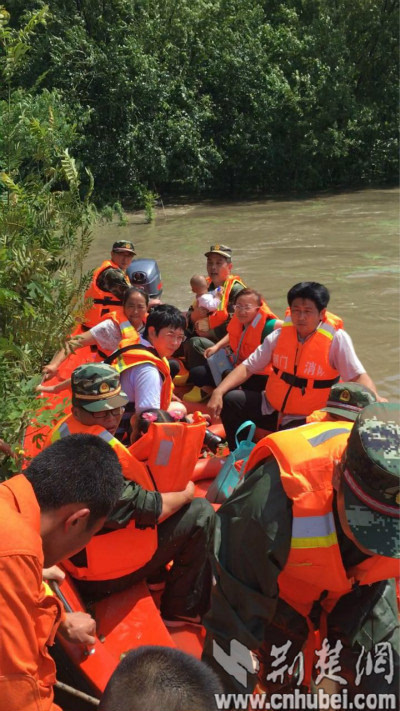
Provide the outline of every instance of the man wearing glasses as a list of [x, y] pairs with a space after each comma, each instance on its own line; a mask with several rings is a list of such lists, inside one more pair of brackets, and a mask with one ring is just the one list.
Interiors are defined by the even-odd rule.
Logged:
[[[83, 597], [93, 600], [121, 591], [142, 580], [164, 574], [166, 582], [161, 604], [161, 613], [166, 623], [176, 626], [189, 622], [198, 623], [208, 607], [211, 583], [211, 573], [208, 558], [214, 524], [214, 511], [205, 499], [194, 498], [194, 483], [189, 481], [184, 490], [164, 493], [156, 491], [148, 470], [115, 436], [122, 415], [128, 399], [122, 390], [119, 375], [111, 366], [101, 363], [80, 365], [72, 374], [72, 412], [53, 428], [46, 442], [46, 446], [70, 434], [81, 433], [95, 434], [107, 442], [117, 454], [125, 480], [122, 496], [112, 511], [100, 533], [80, 552], [62, 563], [75, 579]], [[165, 567], [172, 559], [173, 565], [167, 573]], [[162, 337], [169, 340], [166, 332]]]

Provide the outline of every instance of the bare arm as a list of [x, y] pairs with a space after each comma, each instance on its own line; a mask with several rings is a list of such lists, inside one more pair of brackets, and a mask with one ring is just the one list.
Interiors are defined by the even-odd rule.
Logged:
[[173, 514], [186, 504], [191, 502], [194, 497], [195, 488], [193, 482], [189, 481], [186, 487], [183, 491], [162, 493], [161, 495], [162, 503], [162, 509], [158, 520], [158, 524]]
[[206, 359], [207, 358], [219, 351], [220, 349], [229, 345], [229, 334], [226, 334], [223, 338], [218, 341], [214, 346], [208, 348], [204, 351], [204, 355]]
[[44, 380], [48, 380], [56, 374], [60, 366], [70, 353], [74, 352], [75, 350], [86, 346], [95, 344], [96, 341], [90, 330], [85, 333], [69, 340], [65, 347], [55, 354], [49, 364], [43, 367]]
[[387, 402], [387, 399], [380, 397], [378, 393], [375, 384], [368, 374], [368, 373], [364, 372], [359, 375], [351, 379], [352, 382], [357, 382], [367, 387], [372, 390], [375, 394], [378, 402]]
[[236, 388], [248, 379], [252, 374], [243, 363], [236, 367], [225, 377], [214, 391], [208, 403], [208, 408], [213, 416], [218, 416], [222, 410], [223, 402], [223, 397], [227, 392]]

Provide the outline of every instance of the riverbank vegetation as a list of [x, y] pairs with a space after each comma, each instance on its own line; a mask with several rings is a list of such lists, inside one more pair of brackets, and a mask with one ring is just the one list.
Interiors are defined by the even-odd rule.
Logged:
[[[16, 77], [29, 60], [29, 44], [35, 32], [46, 20], [46, 10], [39, 12], [17, 31], [9, 29], [7, 13], [0, 11], [0, 79], [3, 89], [0, 99], [0, 410], [0, 436], [14, 447], [20, 447], [24, 429], [40, 404], [35, 397], [34, 386], [39, 383], [42, 366], [59, 347], [66, 335], [73, 327], [81, 308], [80, 300], [88, 280], [82, 269], [83, 260], [88, 251], [91, 239], [90, 225], [96, 210], [90, 201], [93, 184], [92, 176], [78, 167], [71, 153], [79, 144], [74, 117], [57, 90], [23, 88]], [[20, 463], [9, 458], [3, 464], [3, 475], [17, 469]], [[43, 423], [55, 414], [49, 411], [42, 416]], [[85, 187], [81, 183], [81, 174], [85, 175]]]
[[[23, 87], [34, 87], [37, 93], [57, 90], [77, 121], [81, 137], [77, 155], [94, 172], [96, 200], [111, 203], [116, 200], [144, 207], [144, 196], [153, 193], [165, 198], [179, 194], [232, 196], [379, 183], [397, 180], [397, 90], [398, 8], [395, 0], [178, 0], [53, 0], [47, 22], [34, 36], [28, 64], [20, 70], [19, 81]], [[12, 0], [4, 4], [12, 11], [12, 25], [18, 28], [30, 13], [44, 4], [37, 0]]]

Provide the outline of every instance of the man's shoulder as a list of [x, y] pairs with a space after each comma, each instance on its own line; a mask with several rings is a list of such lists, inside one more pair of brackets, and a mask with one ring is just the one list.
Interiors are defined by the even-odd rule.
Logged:
[[[0, 487], [0, 557], [11, 555], [24, 555], [36, 557], [41, 557], [42, 553], [42, 546], [39, 528], [40, 523], [40, 519], [36, 520], [37, 526], [35, 524], [35, 512], [27, 510], [29, 502], [26, 498], [23, 506], [18, 507], [15, 502], [17, 498], [13, 492], [12, 487], [5, 482]], [[37, 504], [32, 491], [32, 505]]]
[[352, 349], [353, 351], [354, 347], [350, 335], [343, 329], [337, 329], [334, 334], [331, 345], [340, 346], [341, 348]]

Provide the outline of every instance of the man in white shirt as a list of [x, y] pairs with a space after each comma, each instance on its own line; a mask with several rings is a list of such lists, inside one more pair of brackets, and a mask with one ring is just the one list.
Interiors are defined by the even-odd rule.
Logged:
[[[330, 387], [338, 380], [358, 382], [368, 387], [377, 395], [375, 386], [356, 354], [350, 336], [343, 330], [341, 320], [326, 310], [330, 296], [326, 287], [315, 282], [301, 282], [290, 289], [287, 296], [290, 312], [282, 328], [268, 335], [260, 346], [240, 365], [231, 372], [214, 391], [208, 406], [214, 416], [220, 415], [225, 429], [230, 450], [235, 448], [235, 433], [241, 423], [250, 418], [257, 426], [271, 431], [304, 424], [306, 416], [316, 409], [324, 406], [329, 395]], [[272, 364], [272, 371], [264, 393], [240, 390], [239, 386], [254, 374], [262, 371], [268, 364]]]

